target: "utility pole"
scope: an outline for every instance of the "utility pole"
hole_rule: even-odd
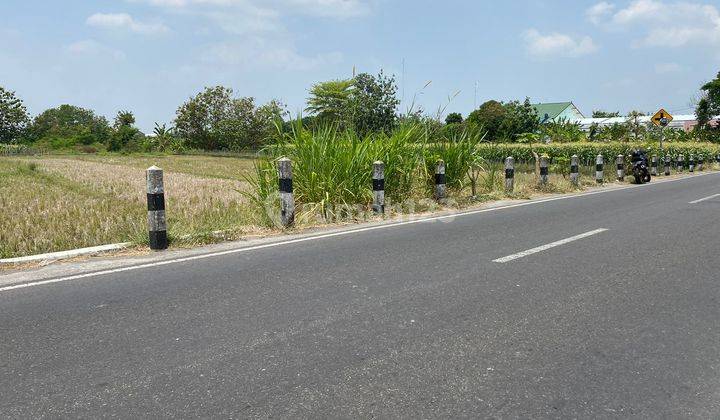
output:
[[[476,110],[477,108],[477,97],[478,85],[478,81],[475,81],[474,96],[474,106],[473,110]]]

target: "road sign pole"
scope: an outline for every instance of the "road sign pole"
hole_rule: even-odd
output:
[[[662,156],[664,153],[663,145],[664,139],[664,127],[661,127],[660,146],[660,155]]]

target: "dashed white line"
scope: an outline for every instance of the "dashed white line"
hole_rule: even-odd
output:
[[[714,198],[720,197],[720,194],[716,194],[703,198],[693,201],[689,202],[689,204],[698,204],[698,203],[710,200]]]
[[[506,263],[521,258],[547,250],[556,247],[563,245],[598,234],[608,230],[604,228],[601,228],[568,238],[537,247],[501,258],[493,260],[493,262],[500,263]]]

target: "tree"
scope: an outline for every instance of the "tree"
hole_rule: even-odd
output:
[[[351,117],[352,125],[359,135],[364,135],[375,132],[390,132],[396,125],[397,120],[396,111],[400,101],[397,97],[398,88],[394,76],[386,76],[381,70],[377,76],[364,73],[358,74],[354,79],[355,89],[351,96]]]
[[[9,91],[0,86],[0,143],[16,143],[24,134],[30,121],[30,117],[22,101],[16,96],[15,92]]]
[[[592,116],[592,118],[609,118],[620,117],[620,112],[611,112],[600,110],[594,110]]]
[[[494,100],[491,100],[484,103],[476,110],[469,115],[466,121],[470,128],[475,129],[479,129],[481,126],[487,133],[487,138],[493,141],[498,140],[500,127],[506,115],[506,110],[502,103]]]
[[[174,138],[174,128],[168,128],[166,124],[159,124],[157,121],[154,125],[153,134],[152,138],[153,148],[159,151],[165,151],[169,149],[173,142]]]
[[[397,87],[394,76],[386,76],[382,71],[376,76],[365,73],[359,74],[352,79],[329,81],[315,84],[311,89],[306,110],[316,117],[322,123],[330,122],[338,125],[342,128],[352,128],[360,135],[364,135],[374,132],[390,132],[396,125],[397,121],[396,110],[400,102],[396,95]]]
[[[256,109],[253,97],[234,97],[232,89],[221,86],[207,88],[180,106],[176,112],[175,125],[177,135],[184,139],[188,147],[207,150],[232,150],[236,151],[259,146],[270,137],[274,129],[274,123],[282,120],[283,108],[281,103],[273,101]]]
[[[501,138],[508,140],[516,140],[519,135],[527,133],[535,133],[538,129],[540,124],[537,113],[531,104],[528,97],[521,103],[518,101],[512,101],[503,105],[505,111],[505,115],[499,129]]]
[[[720,114],[720,71],[715,79],[705,84],[701,87],[702,97],[698,102],[696,110],[696,114],[698,119],[698,127],[702,129],[709,128],[709,124],[712,119]]]
[[[634,141],[638,141],[644,136],[647,131],[647,126],[639,122],[639,117],[647,115],[640,111],[633,110],[628,113],[626,124],[628,128],[629,133],[632,133],[633,139]],[[630,140],[629,135],[626,140]]]
[[[123,126],[130,126],[134,125],[136,121],[135,117],[133,113],[129,111],[119,111],[115,118],[114,123],[114,128],[117,129]]]
[[[109,138],[111,130],[106,118],[97,115],[91,110],[65,104],[55,108],[49,109],[35,117],[29,129],[30,138],[34,141],[62,139],[64,143],[71,146],[79,143],[88,145],[94,143],[105,143]]]
[[[461,114],[459,113],[451,113],[449,114],[448,114],[445,120],[445,123],[449,125],[452,124],[460,124],[463,122],[463,118]]]
[[[346,122],[348,121],[351,98],[355,91],[354,79],[348,79],[346,80],[334,80],[317,83],[311,88],[306,111],[317,117],[318,120],[325,122]]]
[[[140,130],[134,126],[135,122],[135,118],[132,112],[128,111],[119,111],[115,118],[114,123],[113,132],[108,142],[108,151],[117,151],[124,150],[135,151],[139,148],[141,140],[144,136]]]
[[[492,141],[508,140],[513,141],[517,140],[521,134],[534,133],[538,130],[540,124],[535,110],[531,104],[529,98],[525,98],[524,102],[514,101],[504,103],[493,100],[488,101],[482,104],[478,110],[472,112],[468,117],[466,121],[472,130],[481,127],[487,132],[487,138]]]

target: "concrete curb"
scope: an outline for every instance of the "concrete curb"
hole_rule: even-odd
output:
[[[97,246],[57,252],[20,257],[4,259],[0,259],[0,264],[17,264],[44,261],[50,261],[88,255],[98,254],[104,252],[119,250],[127,248],[133,244],[129,242],[124,243],[120,243]]]

